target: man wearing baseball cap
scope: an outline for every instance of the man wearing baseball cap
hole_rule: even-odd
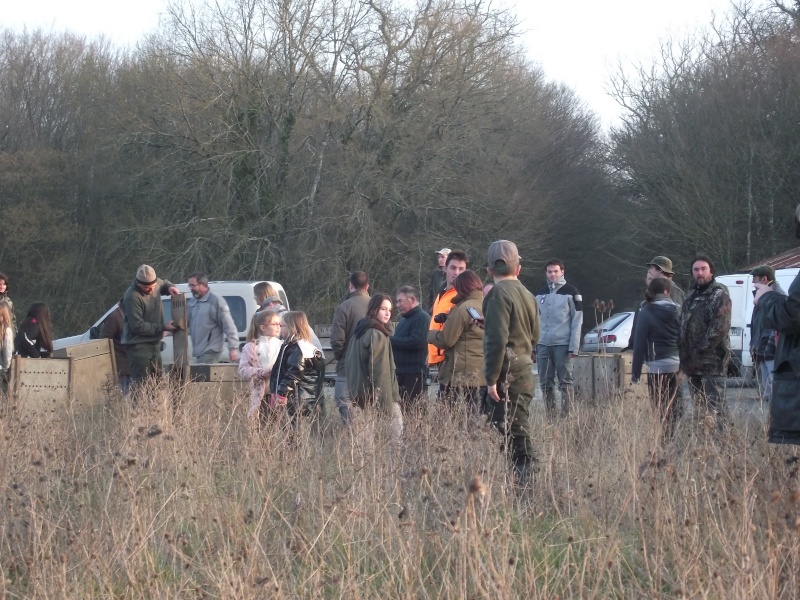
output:
[[[487,387],[486,408],[490,421],[510,443],[510,447],[504,448],[512,464],[519,483],[524,485],[533,474],[535,459],[529,427],[529,406],[534,394],[532,351],[539,339],[539,310],[534,296],[517,280],[522,266],[516,244],[507,240],[499,240],[491,244],[487,252],[489,273],[494,279],[495,285],[484,298],[483,305],[485,335],[484,340],[484,371]]]
[[[154,270],[151,266],[144,264],[138,268],[134,281],[124,295],[122,302],[125,321],[121,343],[127,347],[131,386],[137,385],[150,376],[160,376],[162,372],[161,345],[163,332],[177,330],[172,321],[164,323],[163,309],[161,295],[176,295],[180,292],[171,282],[157,278]]]
[[[436,252],[438,264],[437,268],[432,273],[428,300],[427,311],[431,313],[436,297],[445,289],[446,283],[446,276],[445,269],[447,258],[451,251],[450,248],[444,247]]]

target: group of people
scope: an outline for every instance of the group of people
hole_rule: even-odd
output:
[[[49,307],[45,304],[39,302],[32,304],[26,316],[18,327],[14,313],[13,302],[9,296],[9,277],[5,274],[0,272],[0,391],[6,391],[13,354],[34,358],[40,358],[49,357],[53,350],[53,338]]]
[[[474,412],[483,412],[503,435],[503,445],[518,477],[528,478],[535,461],[527,415],[534,391],[533,366],[535,361],[549,419],[556,415],[556,379],[561,392],[561,414],[566,417],[574,397],[571,361],[579,351],[582,322],[582,296],[565,278],[564,264],[556,258],[545,263],[546,284],[534,295],[519,282],[522,261],[515,243],[501,239],[488,247],[486,267],[491,279],[486,285],[470,267],[467,252],[445,248],[437,252],[440,267],[433,273],[427,307],[421,306],[419,290],[410,285],[399,286],[394,297],[381,293],[370,295],[368,274],[358,271],[348,276],[348,297],[334,310],[329,341],[337,364],[333,397],[344,424],[352,423],[354,407],[375,407],[387,416],[396,437],[403,433],[403,418],[427,392],[431,370],[438,371],[438,399],[450,405],[462,403]],[[687,296],[674,282],[672,260],[658,255],[647,265],[647,291],[634,323],[632,383],[639,381],[646,363],[648,395],[662,423],[662,439],[671,439],[684,409],[678,373],[686,375],[695,408],[706,408],[718,431],[726,425],[725,379],[731,354],[729,340],[731,301],[726,288],[715,280],[712,258],[698,254],[691,263],[692,287]],[[321,344],[302,311],[288,311],[269,282],[258,283],[253,290],[260,308],[253,318],[240,356],[237,330],[225,300],[210,291],[207,277],[199,272],[189,276],[188,324],[195,362],[216,362],[227,352],[228,360],[239,363],[240,377],[250,382],[248,417],[263,421],[282,409],[296,422],[297,416],[313,414],[322,397],[326,363]],[[774,282],[775,271],[765,265],[753,270],[756,310],[753,316],[753,354],[759,364],[766,390],[771,386],[769,441],[800,444],[800,285],[796,279],[787,296]],[[123,390],[161,372],[161,342],[165,333],[177,330],[174,321],[164,321],[161,296],[179,293],[170,281],[158,278],[152,266],[141,265],[114,313],[104,322],[99,335],[114,339]],[[12,351],[31,357],[48,356],[52,351],[52,329],[47,305],[36,302],[16,329],[6,276],[0,273],[0,310],[1,374],[8,373]],[[401,318],[392,331],[393,299]],[[800,205],[795,216],[800,238]]]

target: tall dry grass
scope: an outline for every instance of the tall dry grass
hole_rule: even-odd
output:
[[[0,596],[10,598],[151,598],[188,597],[249,598],[797,598],[800,594],[800,491],[793,449],[767,446],[760,422],[740,417],[719,440],[685,417],[674,444],[656,454],[641,478],[638,465],[651,454],[658,434],[647,399],[628,396],[576,407],[569,420],[547,423],[542,407],[535,406],[532,427],[541,463],[533,488],[519,490],[511,481],[494,432],[469,414],[449,412],[433,403],[407,420],[403,445],[392,443],[387,423],[366,414],[352,432],[342,430],[333,418],[303,424],[290,434],[276,428],[254,433],[245,422],[246,398],[198,397],[194,390],[152,390],[134,411],[117,397],[90,413],[67,412],[62,418],[26,417],[3,403],[0,463],[3,508],[0,514]]]

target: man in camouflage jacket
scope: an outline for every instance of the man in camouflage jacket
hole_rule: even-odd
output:
[[[727,420],[725,393],[727,370],[731,354],[729,339],[731,316],[731,301],[727,288],[714,280],[714,264],[708,256],[698,255],[692,262],[692,275],[694,284],[682,307],[680,325],[679,352],[681,369],[688,377],[694,406],[698,409],[705,407],[706,412],[712,415],[717,429],[721,428]]]

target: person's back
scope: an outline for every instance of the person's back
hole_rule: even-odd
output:
[[[516,279],[499,280],[486,297],[483,302],[485,325],[484,350],[486,365],[486,378],[496,380],[502,373],[526,373],[531,370],[533,362],[531,356],[534,342],[539,339],[540,331],[538,306],[533,294]]]
[[[330,330],[330,343],[334,358],[337,362],[334,389],[334,398],[341,417],[345,424],[349,424],[351,420],[351,403],[344,364],[353,333],[359,321],[365,317],[370,300],[369,293],[369,281],[366,273],[358,271],[350,274],[348,281],[348,297],[336,308]]]

